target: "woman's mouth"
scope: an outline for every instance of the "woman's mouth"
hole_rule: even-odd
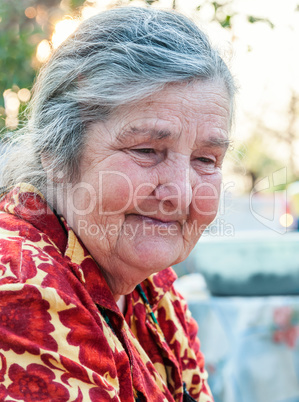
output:
[[[129,216],[133,218],[135,221],[135,219],[143,223],[144,224],[153,225],[161,227],[168,227],[172,225],[178,225],[178,221],[176,220],[172,220],[165,217],[154,217],[145,215],[135,214],[130,214]]]

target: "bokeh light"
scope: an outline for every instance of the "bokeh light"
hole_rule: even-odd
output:
[[[86,6],[82,9],[81,16],[83,20],[84,20],[90,17],[91,17],[99,12],[99,10],[94,7],[90,6]]]
[[[12,129],[12,130],[17,128],[18,126],[19,121],[17,117],[15,116],[7,116],[5,120],[5,124],[8,129]]]
[[[280,221],[279,219],[281,225],[286,228],[290,227],[293,224],[294,220],[293,216],[291,214],[287,213],[282,215],[281,214]]]
[[[17,95],[20,101],[25,103],[29,101],[31,95],[30,91],[26,88],[23,88],[19,90]]]
[[[18,116],[20,104],[20,101],[18,97],[17,93],[10,89],[4,91],[3,95],[5,108],[4,111],[6,115],[5,124],[8,129],[13,129],[17,128],[19,120],[18,121]]]
[[[52,38],[52,44],[54,49],[56,49],[67,37],[73,33],[78,26],[80,22],[79,20],[71,19],[67,19],[60,21],[56,24],[54,32]]]
[[[17,116],[18,114],[20,104],[20,100],[18,98],[17,94],[11,90],[6,90],[3,95],[4,98],[5,112],[7,116]]]
[[[50,44],[48,40],[44,39],[39,44],[37,48],[36,56],[39,62],[42,63],[46,62],[50,56],[51,54],[51,48]]]
[[[37,13],[36,9],[33,7],[28,7],[27,9],[26,7],[25,13],[26,17],[30,19],[32,19],[36,17]]]

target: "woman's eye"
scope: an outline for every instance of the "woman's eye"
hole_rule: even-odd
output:
[[[141,154],[155,154],[155,150],[151,148],[136,148],[138,149],[134,149],[131,151]]]
[[[214,164],[215,162],[215,161],[209,158],[203,157],[199,157],[201,158],[197,158],[197,160],[204,163],[205,164]]]

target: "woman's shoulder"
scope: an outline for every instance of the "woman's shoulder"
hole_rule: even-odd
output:
[[[55,283],[64,282],[64,271],[69,270],[67,262],[56,244],[44,233],[25,220],[15,215],[6,212],[0,211],[0,291],[3,285],[8,289],[7,284],[30,284],[36,286],[47,287],[48,278],[52,277]]]

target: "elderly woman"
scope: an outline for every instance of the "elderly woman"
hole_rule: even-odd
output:
[[[195,401],[212,402],[197,335],[197,329],[184,300],[172,286],[176,276],[169,266],[185,259],[208,224],[214,219],[217,209],[221,180],[221,167],[228,144],[235,87],[228,68],[202,32],[192,22],[178,14],[147,9],[119,8],[99,14],[84,22],[54,53],[39,75],[35,86],[28,124],[23,130],[4,169],[2,181],[4,185],[0,206],[0,400],[47,401]]]

